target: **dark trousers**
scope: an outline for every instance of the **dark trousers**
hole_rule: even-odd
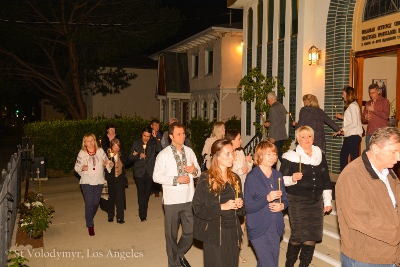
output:
[[[340,169],[341,171],[347,166],[348,162],[348,157],[350,154],[350,161],[352,161],[358,157],[359,157],[359,146],[361,142],[361,137],[358,135],[352,135],[348,137],[344,137],[344,139],[340,154]]]
[[[221,228],[221,246],[204,242],[203,245],[203,254],[204,266],[211,267],[237,267],[239,264],[238,260],[239,256],[239,249],[238,242],[237,229],[238,228],[234,227],[229,229]]]
[[[168,266],[171,267],[173,266],[180,267],[179,257],[183,257],[185,253],[189,250],[193,242],[193,227],[194,221],[192,209],[192,201],[187,203],[176,204],[168,205],[164,205],[164,213],[165,217],[164,220],[165,230],[166,248],[168,259]],[[182,227],[182,234],[178,242],[178,230],[181,223]]]
[[[117,212],[116,215],[116,219],[124,220],[125,197],[125,180],[126,182],[125,176],[121,176],[117,177],[108,177],[107,181],[108,187],[109,198],[108,201],[109,202],[108,209],[108,218],[114,218],[115,214],[115,208]]]
[[[152,183],[151,193],[152,192],[155,194],[159,194],[159,193],[161,189],[161,184],[160,184],[153,182]]]
[[[278,267],[279,256],[279,252],[280,236],[277,229],[276,224],[276,215],[268,229],[264,235],[255,239],[251,240],[252,244],[257,256],[257,267]]]
[[[99,206],[100,199],[102,190],[103,188],[103,184],[97,185],[81,184],[81,188],[84,195],[85,205],[85,211],[86,227],[93,227],[94,225],[94,220],[93,220]]]
[[[152,177],[146,173],[141,177],[135,177],[135,182],[137,187],[138,199],[139,213],[139,217],[142,219],[146,219],[147,215],[148,203],[150,195],[152,183]]]
[[[282,157],[283,153],[282,151],[284,143],[285,140],[278,140],[280,141],[275,141],[274,145],[277,147],[278,153],[278,158],[281,163],[282,163]]]

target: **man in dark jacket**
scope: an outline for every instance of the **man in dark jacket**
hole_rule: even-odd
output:
[[[284,143],[284,141],[288,138],[286,130],[286,109],[281,103],[277,101],[277,97],[274,91],[267,94],[267,101],[270,106],[269,122],[265,122],[264,126],[269,128],[269,140],[277,147],[278,151],[278,157],[280,162],[282,162],[282,156],[283,152],[282,150]]]
[[[131,149],[129,156],[129,159],[134,162],[134,177],[137,188],[138,195],[139,215],[142,222],[147,220],[147,215],[148,203],[151,189],[153,181],[152,176],[154,168],[157,153],[162,150],[160,142],[152,136],[152,129],[149,127],[147,127],[142,130],[141,138],[134,140]]]

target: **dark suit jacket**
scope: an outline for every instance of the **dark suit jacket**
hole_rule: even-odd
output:
[[[134,162],[134,177],[142,177],[147,173],[151,178],[152,176],[155,164],[156,156],[162,149],[161,145],[159,141],[152,136],[147,143],[145,154],[146,152],[146,156],[144,159],[140,159],[140,153],[144,153],[143,142],[141,138],[134,140],[131,149],[129,156],[129,159]],[[134,151],[136,151],[137,155],[133,155]]]

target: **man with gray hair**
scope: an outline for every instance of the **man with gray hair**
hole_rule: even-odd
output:
[[[281,103],[277,101],[277,97],[274,91],[267,94],[267,101],[270,106],[269,121],[264,123],[264,127],[269,127],[269,140],[277,147],[278,151],[278,157],[280,162],[282,162],[282,154],[283,154],[282,150],[284,141],[288,138],[285,125],[286,125],[286,109]]]
[[[400,266],[400,252],[399,248],[400,238],[400,217],[398,211],[398,204],[400,200],[400,182],[396,175],[391,168],[400,160],[400,130],[393,127],[383,127],[376,130],[371,136],[369,149],[363,152],[361,156],[349,163],[341,173],[336,184],[336,201],[341,240],[341,258],[342,266]]]
[[[161,140],[161,144],[162,148],[164,148],[170,145],[170,140],[168,132],[169,131],[165,131]],[[189,147],[191,148],[193,147],[191,142],[190,139],[186,136],[184,143],[184,145]],[[173,117],[169,119],[169,125],[171,125],[173,123],[178,122],[178,119]]]

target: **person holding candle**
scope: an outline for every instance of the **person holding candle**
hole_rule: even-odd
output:
[[[300,110],[299,116],[299,120],[297,123],[293,121],[292,125],[297,129],[301,126],[307,125],[311,127],[314,131],[315,138],[314,145],[317,146],[324,151],[326,151],[326,144],[325,135],[324,124],[326,124],[336,132],[340,130],[340,127],[320,108],[317,97],[311,94],[308,94],[303,97],[304,105]]]
[[[371,99],[365,103],[365,107],[362,113],[361,118],[363,124],[367,124],[366,137],[366,149],[370,148],[369,147],[369,141],[372,134],[379,128],[388,126],[388,121],[390,114],[390,103],[388,99],[381,96],[379,89],[379,84],[374,84],[369,85],[368,92],[369,90],[369,95]]]
[[[107,181],[109,198],[108,201],[108,222],[113,222],[115,214],[115,208],[117,212],[116,214],[117,223],[121,224],[125,223],[124,218],[124,210],[126,205],[125,190],[125,176],[126,178],[125,167],[129,161],[127,156],[122,152],[121,148],[121,143],[119,139],[115,138],[111,140],[110,145],[108,152],[109,163],[106,165],[106,169],[105,176]]]
[[[345,100],[344,115],[336,114],[336,118],[343,120],[343,127],[333,135],[335,136],[340,134],[344,135],[342,147],[340,153],[340,170],[342,171],[349,162],[349,155],[350,157],[350,162],[359,156],[359,146],[361,142],[363,131],[360,112],[360,107],[357,102],[356,95],[354,88],[350,86],[345,86],[342,92],[342,98]]]
[[[322,241],[323,229],[323,221],[324,213],[329,213],[332,209],[332,193],[331,182],[327,162],[324,154],[320,148],[313,145],[314,137],[314,132],[312,128],[308,126],[300,126],[296,131],[296,136],[298,144],[295,150],[290,150],[283,155],[283,161],[280,170],[282,172],[287,194],[289,205],[288,211],[291,231],[286,257],[286,267],[294,266],[300,251],[300,266],[309,266],[312,260],[316,242]]]
[[[234,151],[231,142],[225,139],[219,139],[214,142],[211,147],[211,162],[209,170],[202,173],[199,178],[193,199],[194,221],[194,237],[203,242],[203,250],[204,266],[211,267],[231,267],[238,266],[239,246],[242,239],[242,230],[240,226],[239,217],[244,215],[243,198],[240,177],[231,170]]]
[[[248,172],[252,169],[253,163],[251,152],[247,157],[243,152],[243,148],[241,147],[242,143],[241,135],[239,131],[235,129],[231,129],[226,132],[225,138],[232,143],[233,148],[234,152],[232,170],[235,174],[239,175],[242,184],[241,185],[244,189],[244,185]],[[242,230],[244,233],[245,220],[245,216],[240,218]],[[243,263],[248,262],[239,254],[239,261]]]
[[[81,150],[78,154],[74,170],[81,176],[80,181],[80,185],[84,196],[85,206],[85,213],[86,225],[90,236],[95,236],[94,227],[94,220],[93,220],[99,206],[101,194],[104,183],[104,167],[108,164],[108,160],[106,154],[103,149],[98,147],[95,135],[93,134],[86,134],[83,138]]]
[[[284,231],[284,223],[282,211],[288,207],[288,202],[282,178],[282,173],[272,168],[278,159],[276,146],[268,141],[262,141],[256,146],[254,157],[254,162],[257,166],[248,173],[245,184],[244,192],[244,196],[248,237],[256,251],[258,267],[278,267],[280,239]]]
[[[193,216],[192,201],[194,193],[194,177],[198,177],[201,171],[195,154],[191,148],[184,145],[186,136],[185,131],[185,126],[178,122],[170,124],[168,130],[169,137],[171,140],[171,144],[161,151],[157,157],[153,175],[154,181],[162,185],[163,191],[164,224],[165,232],[166,249],[168,258],[168,266],[176,266],[191,267],[185,256],[184,256],[191,246],[193,242]],[[178,231],[181,225],[182,235],[178,238]]]
[[[152,177],[155,164],[156,156],[162,149],[160,141],[152,136],[152,130],[149,126],[142,129],[141,138],[134,140],[130,152],[129,159],[134,162],[134,177],[137,188],[138,197],[139,215],[142,222],[147,221],[147,215],[148,203],[150,195],[153,179]]]

